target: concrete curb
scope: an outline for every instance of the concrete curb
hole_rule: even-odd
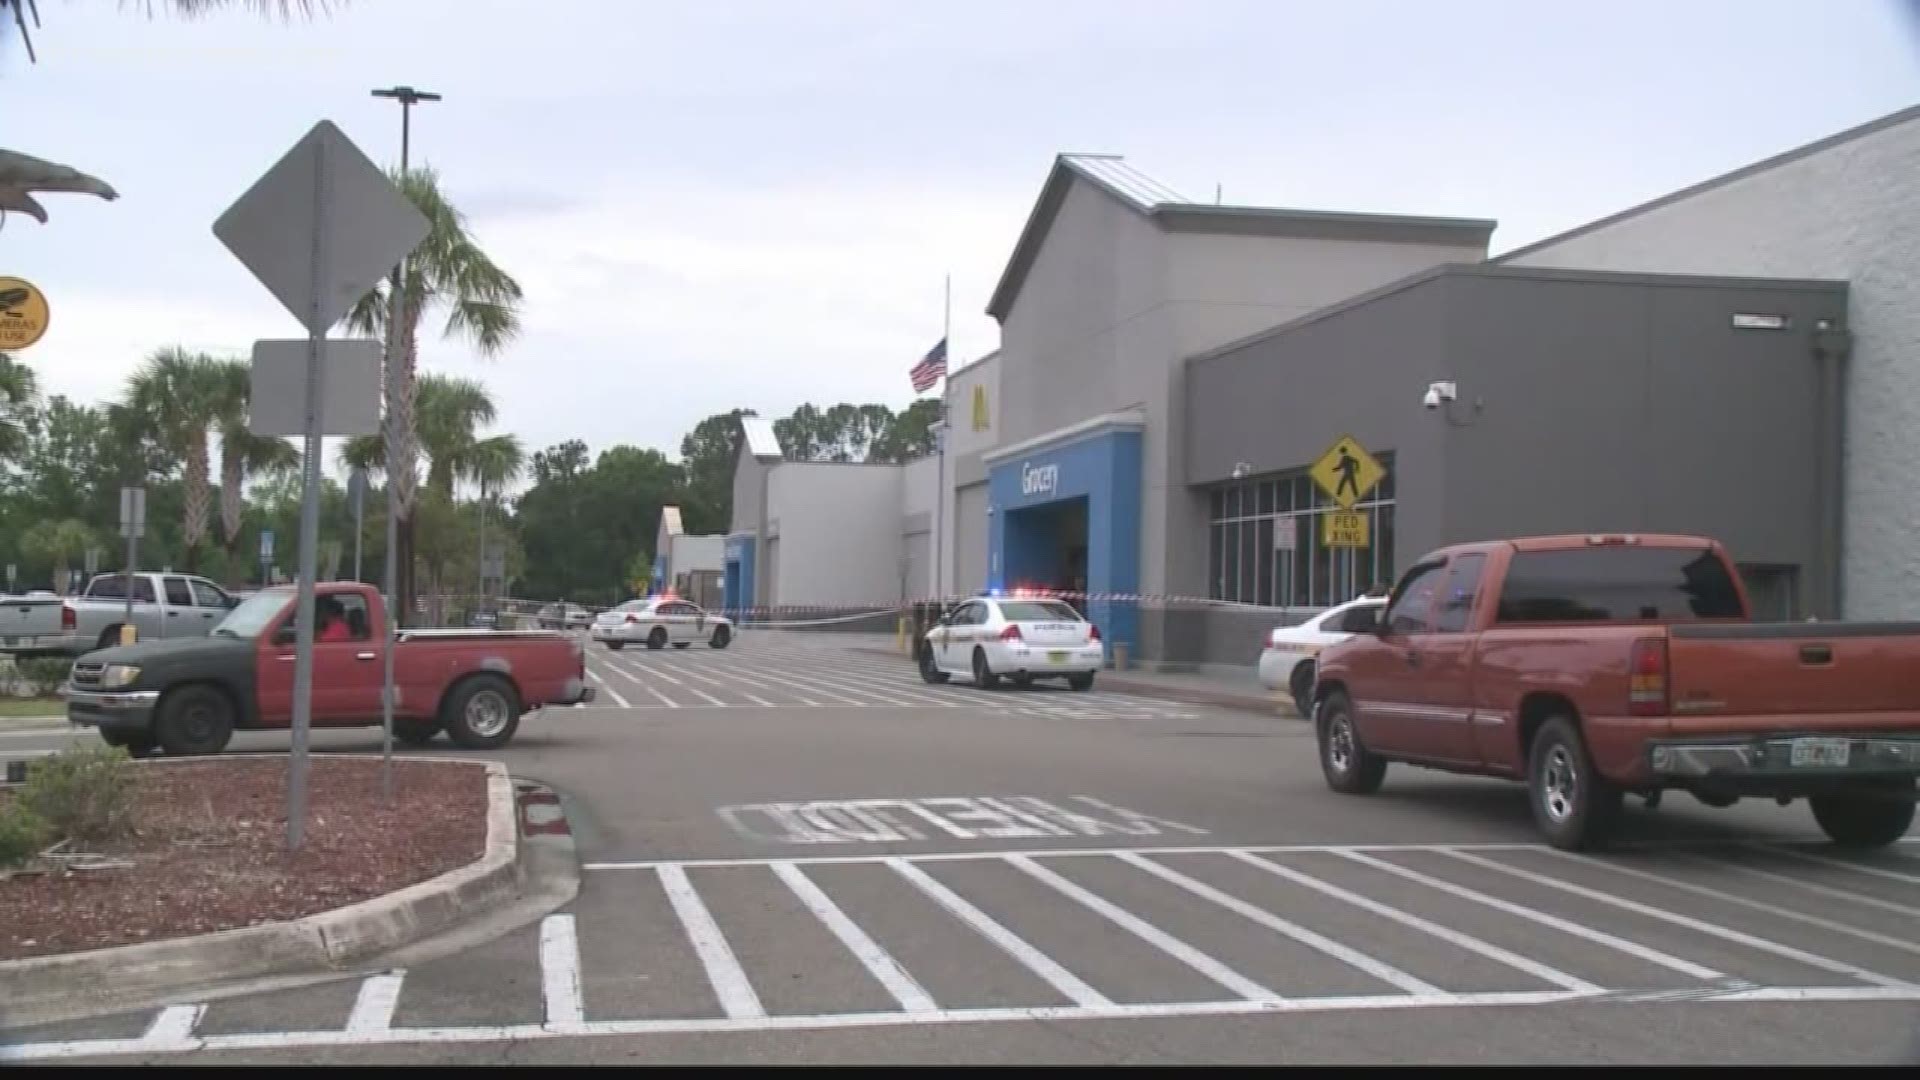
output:
[[[477,861],[406,888],[345,907],[293,920],[163,941],[52,956],[0,962],[0,1005],[8,1027],[48,1023],[134,1010],[234,982],[277,976],[327,973],[408,944],[515,899],[524,879],[514,786],[503,763],[483,762],[488,774],[487,837],[483,856]]]
[[[1172,686],[1154,682],[1131,679],[1126,676],[1104,671],[1098,677],[1098,687],[1149,699],[1190,704],[1205,704],[1245,711],[1269,714],[1285,719],[1299,719],[1285,695],[1277,693],[1269,696],[1261,691]],[[876,648],[858,647],[851,651],[906,661],[898,651]]]

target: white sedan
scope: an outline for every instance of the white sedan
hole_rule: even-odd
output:
[[[1004,677],[1023,687],[1037,678],[1064,678],[1075,691],[1091,689],[1097,671],[1104,666],[1104,648],[1097,628],[1069,605],[1058,600],[993,597],[977,597],[961,603],[923,637],[918,658],[921,675],[927,683],[944,683],[953,675],[969,676],[981,688],[992,688]]]
[[[591,638],[616,651],[628,644],[644,644],[650,649],[663,649],[670,643],[677,648],[685,648],[697,641],[705,641],[714,649],[725,649],[733,636],[733,624],[729,618],[708,613],[690,602],[671,597],[652,597],[630,601],[595,616],[590,632]]]
[[[1386,604],[1386,597],[1360,598],[1332,608],[1298,625],[1276,628],[1270,632],[1259,661],[1258,672],[1261,683],[1269,690],[1288,690],[1301,717],[1309,717],[1318,654],[1326,647],[1347,640],[1357,633],[1366,631]]]

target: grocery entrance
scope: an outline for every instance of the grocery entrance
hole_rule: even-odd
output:
[[[1079,496],[1040,506],[1007,511],[1005,579],[1008,588],[1083,593],[1087,592],[1088,496]],[[1085,598],[1076,598],[1075,606],[1084,610]]]

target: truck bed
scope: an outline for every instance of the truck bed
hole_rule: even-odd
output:
[[[1871,731],[1920,728],[1920,622],[1681,624],[1668,628],[1673,733],[1679,737],[1741,729],[1757,733],[1833,730]]]

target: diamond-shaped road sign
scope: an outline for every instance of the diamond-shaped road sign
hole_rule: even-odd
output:
[[[321,121],[227,209],[213,225],[214,234],[309,331],[320,334],[336,324],[383,276],[426,237],[430,223],[377,166],[330,121]],[[322,268],[323,280],[315,281],[316,267]]]

